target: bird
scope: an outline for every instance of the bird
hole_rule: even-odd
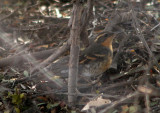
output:
[[[82,55],[80,57],[79,68],[79,72],[80,76],[82,76],[93,77],[101,74],[107,70],[110,66],[112,62],[113,52],[112,44],[113,38],[116,36],[113,34],[102,34],[100,35],[96,38],[95,43],[91,44],[91,46],[90,46],[82,52]]]
[[[113,33],[103,33],[99,35],[98,35],[94,41],[94,42],[90,44],[87,48],[80,53],[79,59],[78,76],[82,77],[86,77],[89,78],[98,76],[106,71],[110,66],[112,62],[113,53],[112,42],[114,38],[116,35]],[[46,69],[52,72],[51,77],[55,76],[68,77],[69,68],[69,55],[67,56],[63,56],[65,57],[60,58],[47,67]]]

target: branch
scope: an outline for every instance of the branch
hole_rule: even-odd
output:
[[[69,69],[68,87],[68,94],[69,92],[68,98],[68,102],[72,104],[73,106],[76,101],[76,95],[69,95],[75,93],[76,93],[77,85],[78,68],[79,60],[79,39],[81,31],[81,19],[83,7],[82,3],[78,3],[80,2],[78,0],[74,3],[73,4],[72,22],[71,26],[72,25],[70,33],[71,45],[70,52]]]
[[[160,69],[160,65],[159,65],[157,60],[154,56],[146,41],[142,33],[142,29],[141,31],[140,26],[138,19],[137,19],[135,11],[134,12],[133,7],[130,3],[129,1],[128,4],[131,10],[131,16],[133,19],[132,18],[133,22],[133,25],[137,34],[139,38],[143,43],[143,44],[147,50],[152,59],[158,68]]]
[[[9,66],[17,66],[24,63],[25,62],[29,61],[28,60],[27,58],[31,57],[37,59],[37,60],[41,59],[45,59],[46,58],[53,53],[56,49],[49,49],[51,50],[46,50],[38,52],[37,52],[30,54],[19,55],[15,55],[10,57],[0,59],[0,68],[3,68]]]
[[[55,60],[62,54],[69,49],[70,41],[69,39],[67,42],[68,43],[66,43],[61,47],[54,52],[55,53],[51,55],[45,60],[40,64],[34,68],[31,72],[32,74],[38,69],[39,70],[44,67],[46,66],[51,62]]]

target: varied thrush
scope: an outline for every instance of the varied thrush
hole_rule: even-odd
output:
[[[81,52],[79,60],[79,76],[86,77],[94,77],[99,75],[106,71],[110,66],[112,62],[113,51],[112,46],[112,41],[115,36],[113,33],[108,33],[110,34],[105,33],[100,35],[99,35],[92,44],[83,51]],[[53,63],[53,64],[48,67],[49,70],[52,70],[54,76],[55,75],[65,77],[69,76],[68,75],[68,68],[69,56],[68,56],[61,58]]]

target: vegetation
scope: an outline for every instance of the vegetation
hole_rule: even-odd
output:
[[[99,113],[156,113],[160,112],[159,102],[160,86],[160,82],[159,78],[160,68],[159,64],[160,58],[160,9],[160,0],[75,0],[1,0],[0,9],[0,111],[7,113],[80,113],[78,112]],[[74,56],[74,57],[71,63],[76,64],[75,56],[75,52],[77,52],[77,56],[81,55],[86,48],[91,44],[104,32],[106,33],[111,32],[116,35],[113,41],[113,55],[112,64],[108,70],[100,76],[88,78],[78,78],[78,84],[75,81],[73,73],[76,75],[77,70],[68,65],[68,59],[66,63],[67,58]],[[53,74],[53,72],[59,72],[63,73],[64,64],[68,66],[73,76]],[[68,88],[68,82],[72,82],[74,86],[73,93],[69,91],[73,89]],[[78,48],[80,45],[80,53]],[[76,102],[72,101],[76,98]]]

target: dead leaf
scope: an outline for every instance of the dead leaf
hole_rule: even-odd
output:
[[[109,21],[109,19],[107,18],[104,20]]]
[[[36,47],[36,49],[47,48],[49,47],[47,44],[45,45],[41,45]]]
[[[128,113],[129,108],[128,105],[125,105],[121,107],[122,109],[121,113]]]
[[[131,49],[130,52],[135,52],[135,50],[133,49]]]
[[[160,81],[157,80],[156,82],[157,86],[159,86],[160,88]]]
[[[47,100],[49,99],[43,96],[38,96],[37,99],[45,101],[49,101]]]
[[[85,105],[81,111],[85,111],[90,109],[92,107],[98,107],[106,104],[110,104],[111,102],[111,100],[107,99],[103,99],[101,95],[100,97],[99,97],[96,99],[92,100]]]
[[[51,112],[52,113],[56,113],[56,109],[52,109]]]
[[[153,92],[152,89],[145,86],[138,86],[138,90],[143,93],[150,94]]]
[[[56,45],[57,45],[57,44],[53,42],[54,43],[49,44],[50,47],[52,47]]]

